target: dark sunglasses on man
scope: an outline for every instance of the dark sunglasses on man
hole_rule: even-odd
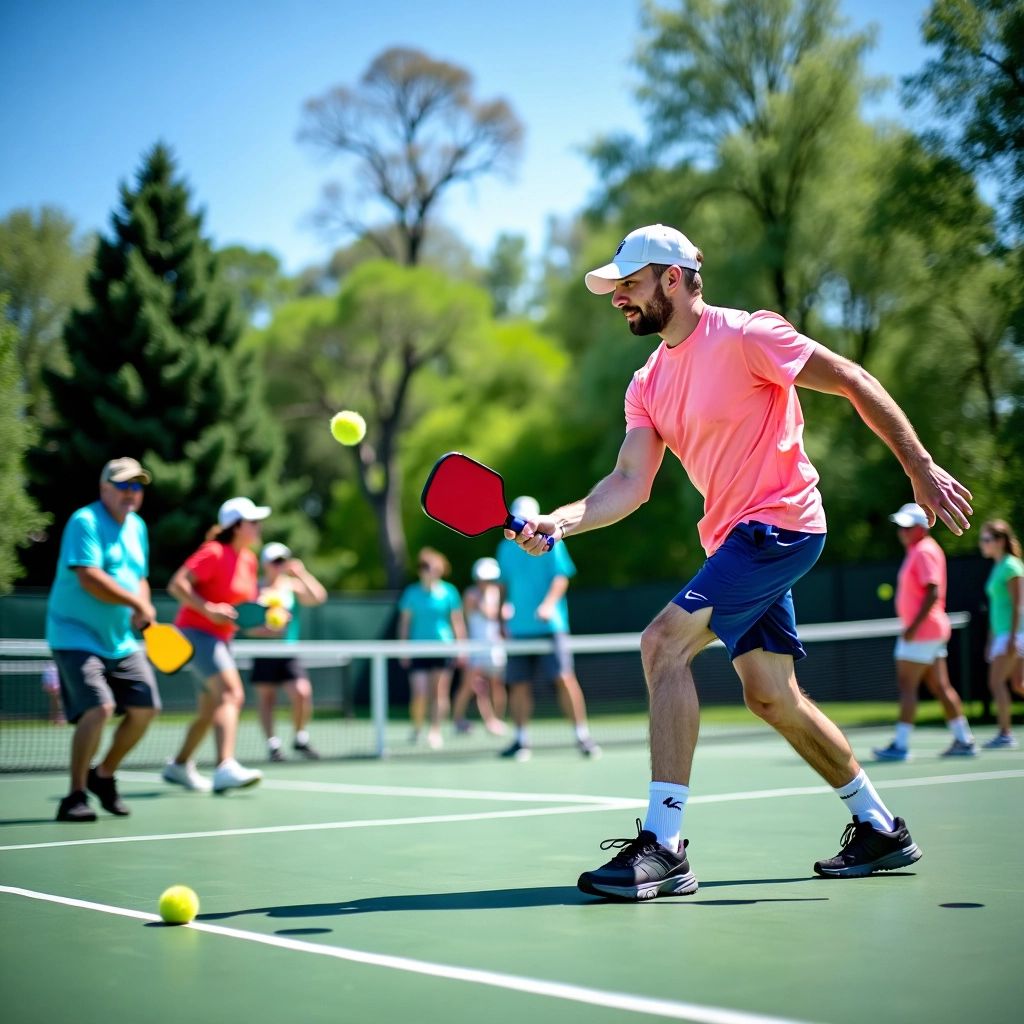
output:
[[[111,482],[112,486],[120,491],[127,491],[140,492],[144,489],[144,485],[141,481],[135,480],[129,480],[131,481]]]

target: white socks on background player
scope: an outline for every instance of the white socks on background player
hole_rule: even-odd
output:
[[[947,725],[955,739],[964,744],[969,744],[973,742],[973,735],[966,717],[962,715],[954,719],[948,721]],[[902,750],[909,750],[911,738],[914,728],[913,723],[897,722],[895,729],[894,744]]]
[[[649,805],[643,829],[654,833],[660,844],[673,853],[678,853],[682,826],[682,821],[689,790],[687,786],[671,783],[654,781],[649,784]]]

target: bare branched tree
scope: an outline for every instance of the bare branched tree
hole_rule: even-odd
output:
[[[352,187],[327,186],[321,221],[372,240],[384,257],[408,265],[418,264],[426,231],[447,188],[487,174],[509,172],[518,158],[523,134],[522,125],[505,100],[477,101],[472,94],[472,76],[463,69],[411,48],[389,48],[373,60],[356,88],[341,86],[305,103],[300,139],[348,159],[353,164]],[[372,227],[362,213],[383,206],[385,213],[383,227]]]

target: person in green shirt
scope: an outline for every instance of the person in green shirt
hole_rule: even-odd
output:
[[[1007,521],[997,519],[987,521],[980,530],[979,541],[981,553],[995,562],[985,586],[989,609],[989,636],[986,654],[989,665],[989,687],[995,701],[999,733],[982,746],[987,749],[1014,749],[1020,745],[1012,733],[1012,710],[1010,688],[1024,697],[1024,564],[1020,542]]]

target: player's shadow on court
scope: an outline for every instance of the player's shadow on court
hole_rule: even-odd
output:
[[[583,893],[574,886],[543,887],[369,897],[349,901],[250,908],[241,910],[200,914],[196,920],[211,922],[249,915],[264,915],[272,919],[289,920],[310,918],[339,917],[361,914],[387,912],[488,910],[560,906],[590,906],[610,902]],[[703,905],[736,905],[766,902],[788,902],[821,901],[828,897],[780,897],[727,900],[702,900],[698,898],[681,898],[678,903],[699,902]],[[718,886],[747,885],[768,885],[810,881],[803,877],[793,878],[724,881],[703,883],[700,891]]]

